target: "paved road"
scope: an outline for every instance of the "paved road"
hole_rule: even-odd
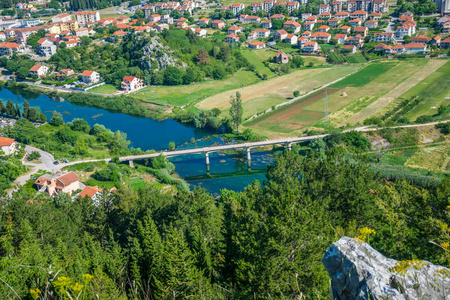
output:
[[[395,22],[396,22],[398,18],[394,17],[391,17],[391,18],[387,27],[384,28],[384,32],[389,33],[395,32]]]

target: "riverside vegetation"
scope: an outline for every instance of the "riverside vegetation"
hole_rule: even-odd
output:
[[[329,295],[329,278],[320,260],[330,244],[343,236],[357,236],[362,228],[368,227],[376,232],[370,240],[370,244],[387,256],[400,260],[421,258],[442,265],[450,266],[450,255],[428,240],[440,244],[449,242],[450,178],[445,178],[437,184],[419,186],[400,180],[384,180],[381,175],[370,170],[370,163],[365,156],[347,153],[342,142],[324,149],[311,145],[314,150],[305,157],[299,156],[297,147],[283,153],[269,169],[263,187],[257,181],[241,193],[223,190],[218,198],[214,199],[201,188],[191,192],[180,190],[169,193],[149,183],[136,190],[125,183],[113,194],[104,193],[97,202],[86,199],[56,199],[30,194],[25,187],[14,193],[10,199],[2,199],[0,219],[1,250],[0,277],[6,284],[0,285],[0,293],[7,298],[15,297],[41,299],[79,298],[122,299],[134,298],[145,299],[189,298],[224,299],[296,299],[303,296],[307,299],[327,299]],[[362,148],[367,146],[355,136],[349,136],[347,144]],[[98,171],[96,176],[103,176],[110,171]]]

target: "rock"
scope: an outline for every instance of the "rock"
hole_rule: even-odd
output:
[[[450,300],[450,269],[424,261],[415,260],[405,261],[398,261],[385,257],[368,244],[349,237],[344,237],[329,247],[324,256],[322,261],[331,279],[331,287],[333,299],[346,300],[386,299],[393,300],[437,299]]]
[[[161,44],[155,36],[143,49],[143,56],[140,58],[145,68],[152,69],[156,71],[167,68],[167,66],[180,66],[184,69],[187,65],[185,63],[173,55],[173,52],[168,46]]]

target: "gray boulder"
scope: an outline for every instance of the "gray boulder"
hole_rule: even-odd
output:
[[[331,291],[333,299],[346,300],[361,300],[365,299],[390,300],[437,299],[450,300],[450,269],[426,261],[412,260],[399,262],[385,257],[368,244],[353,238],[343,237],[328,248],[322,261],[331,279]]]

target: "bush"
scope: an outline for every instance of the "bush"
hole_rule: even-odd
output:
[[[300,93],[299,91],[295,91],[294,90],[293,95],[295,98],[298,97],[299,97]]]
[[[41,157],[40,153],[37,151],[33,151],[28,155],[27,160],[32,161],[37,159]]]

